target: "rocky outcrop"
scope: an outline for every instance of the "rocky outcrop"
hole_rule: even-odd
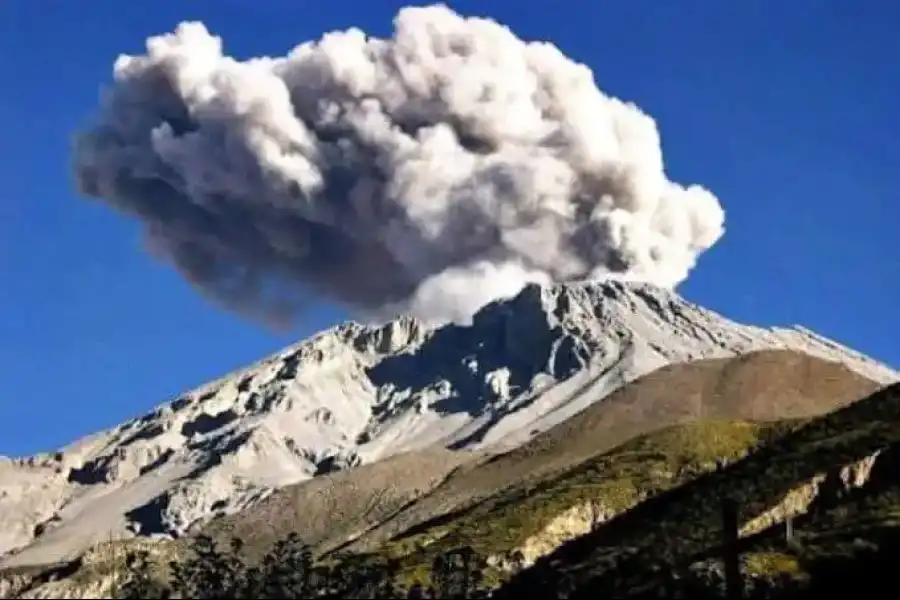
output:
[[[617,511],[605,505],[602,501],[594,500],[572,506],[555,517],[538,533],[529,537],[519,546],[506,554],[499,560],[495,560],[496,564],[507,570],[531,566],[537,559],[550,553],[565,542],[595,530],[604,523],[623,511]]]
[[[892,445],[884,449],[880,449],[861,459],[845,465],[840,465],[817,474],[809,480],[788,491],[782,499],[760,514],[746,521],[741,527],[739,532],[742,537],[749,536],[803,514],[820,505],[826,506],[835,504],[848,493],[857,488],[863,488],[869,485],[880,485],[881,472],[894,471],[900,457],[900,446]],[[884,468],[887,463],[890,467]]]

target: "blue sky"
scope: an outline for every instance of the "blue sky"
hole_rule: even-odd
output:
[[[447,3],[463,13],[489,15],[511,26],[521,38],[553,40],[568,56],[590,65],[602,90],[636,103],[658,120],[670,179],[706,185],[718,196],[726,211],[726,236],[703,257],[690,279],[678,289],[684,296],[738,320],[764,325],[800,323],[891,364],[900,367],[900,242],[900,152],[895,140],[900,128],[900,78],[898,74],[900,3],[890,0],[711,2],[707,1],[473,0]],[[405,3],[382,0],[194,0],[115,1],[5,0],[0,5],[0,177],[4,183],[0,209],[0,453],[18,455],[49,449],[141,413],[157,403],[342,319],[345,315],[327,305],[316,306],[294,331],[275,333],[208,304],[170,269],[143,252],[137,224],[75,194],[69,169],[69,136],[95,108],[99,84],[108,82],[118,53],[142,53],[147,36],[172,30],[181,20],[202,20],[213,33],[223,36],[227,53],[241,57],[282,54],[301,41],[354,25],[380,37],[390,33],[392,15]]]

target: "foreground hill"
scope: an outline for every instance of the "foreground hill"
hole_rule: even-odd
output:
[[[896,548],[899,537],[900,492],[897,463],[900,446],[900,384],[894,384],[846,407],[794,427],[793,431],[779,435],[743,459],[651,498],[593,531],[563,545],[508,582],[496,597],[513,598],[527,592],[548,597],[564,595],[582,599],[610,593],[619,598],[659,592],[669,581],[715,567],[722,550],[721,500],[726,497],[737,502],[739,530],[747,575],[780,575],[803,580],[822,573],[821,564],[840,565],[836,558],[867,557],[881,545]],[[792,518],[794,538],[788,541],[783,530],[785,518]]]
[[[880,386],[842,365],[791,351],[760,351],[728,359],[709,359],[663,367],[637,380],[517,448],[500,454],[454,452],[439,448],[406,454],[283,488],[246,510],[211,521],[203,530],[219,538],[239,537],[247,543],[246,559],[252,560],[286,531],[295,531],[319,553],[354,551],[400,560],[404,582],[427,579],[426,569],[438,554],[466,545],[491,559],[494,580],[501,580],[517,559],[525,567],[565,542],[616,520],[617,516],[640,509],[642,501],[685,484],[722,465],[733,463],[811,418],[844,406],[876,390]],[[75,595],[98,588],[116,555],[94,552],[61,583],[34,586],[32,596]],[[172,542],[159,542],[154,549],[162,561],[177,555],[190,538]]]
[[[429,328],[403,317],[376,328],[351,323],[333,328],[247,368],[187,393],[139,418],[74,443],[54,453],[0,462],[0,566],[18,566],[70,559],[110,536],[178,537],[201,526],[215,516],[233,514],[260,503],[278,489],[336,471],[426,448],[465,450],[468,454],[424,470],[424,482],[393,500],[401,504],[426,492],[460,461],[515,448],[661,366],[708,358],[735,356],[766,349],[790,349],[839,363],[875,383],[886,383],[899,377],[892,369],[803,329],[765,329],[742,325],[686,301],[673,293],[644,284],[607,282],[547,287],[529,286],[513,299],[488,305],[473,317],[472,325]],[[448,491],[433,507],[382,526],[372,539],[398,531],[407,518],[412,523],[471,498],[472,483],[463,483],[460,493]],[[640,417],[631,427],[624,409],[621,424],[609,427],[611,432],[641,432]],[[484,494],[495,490],[488,482]]]

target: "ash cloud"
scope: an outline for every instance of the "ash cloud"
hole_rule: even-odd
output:
[[[376,39],[357,29],[328,33],[319,40],[302,43],[282,57],[239,61],[224,54],[222,41],[197,22],[182,23],[172,33],[147,39],[145,55],[121,57],[115,62],[113,84],[104,92],[96,118],[75,138],[74,163],[80,191],[142,221],[149,250],[175,267],[195,287],[228,308],[268,320],[288,321],[311,297],[339,303],[361,316],[381,317],[404,311],[430,321],[465,320],[484,303],[516,293],[526,282],[553,282],[618,277],[673,287],[686,278],[697,258],[723,235],[724,214],[716,197],[702,187],[677,185],[666,178],[656,124],[635,106],[603,94],[588,68],[571,60],[551,44],[521,41],[507,28],[488,19],[462,17],[443,5],[403,8],[395,18],[392,38]]]

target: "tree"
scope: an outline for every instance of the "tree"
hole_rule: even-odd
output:
[[[434,561],[432,571],[432,580],[434,585],[436,598],[476,598],[483,591],[484,573],[487,567],[487,561],[479,555],[470,547],[464,547],[439,556]]]
[[[139,550],[128,553],[125,564],[127,571],[125,580],[118,584],[112,592],[113,598],[122,599],[158,599],[169,598],[171,594],[170,590],[153,576],[149,554],[146,550]]]
[[[207,535],[197,536],[180,560],[170,562],[171,578],[168,586],[162,585],[153,575],[147,551],[132,552],[127,559],[127,576],[114,597],[119,598],[194,598],[198,600],[256,598],[264,600],[279,598],[369,598],[376,599],[399,598],[470,598],[487,597],[483,583],[487,561],[468,547],[452,551],[436,559],[431,588],[426,590],[417,583],[408,592],[397,585],[399,560],[357,555],[333,555],[322,562],[315,562],[311,549],[295,534],[291,534],[275,543],[269,552],[255,565],[245,562],[242,543],[235,538],[224,551]]]
[[[304,598],[313,597],[313,591],[318,587],[316,579],[323,575],[314,571],[312,552],[302,541],[296,533],[292,532],[286,537],[278,541],[270,552],[264,557],[259,573],[259,598]]]
[[[253,581],[248,580],[249,571],[244,566],[239,557],[241,542],[236,539],[231,542],[230,554],[221,552],[212,538],[206,535],[200,535],[195,539],[190,551],[192,555],[184,561],[171,561],[173,591],[184,597],[200,600],[209,600],[225,598],[240,598],[252,595]]]

